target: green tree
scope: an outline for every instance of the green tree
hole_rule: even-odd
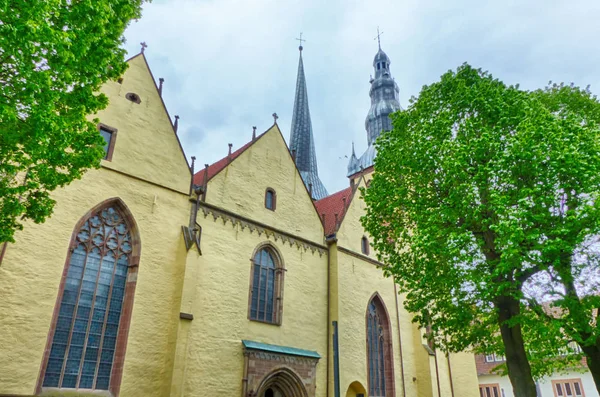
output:
[[[124,60],[125,51],[120,47],[124,41],[123,32],[131,20],[140,17],[142,0],[0,0],[0,242],[13,241],[14,231],[23,228],[23,220],[30,219],[37,223],[43,222],[52,212],[54,204],[49,192],[80,177],[87,169],[99,166],[103,153],[104,142],[96,128],[96,120],[90,121],[88,117],[107,106],[107,97],[97,92],[104,82],[118,78],[126,68]]]
[[[368,211],[361,221],[372,236],[381,260],[390,265],[386,271],[406,294],[406,306],[422,326],[431,325],[437,347],[447,351],[497,352],[505,355],[507,371],[517,397],[536,397],[534,378],[573,363],[581,356],[562,354],[571,340],[581,343],[598,386],[596,355],[599,340],[591,310],[598,307],[597,285],[582,287],[596,268],[589,249],[600,229],[600,204],[597,199],[600,189],[600,104],[587,90],[556,85],[534,92],[523,91],[516,86],[507,86],[487,73],[466,64],[443,75],[440,81],[423,88],[418,99],[412,98],[408,109],[393,115],[393,130],[378,138],[374,179],[363,193]]]

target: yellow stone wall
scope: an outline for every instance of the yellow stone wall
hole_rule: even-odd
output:
[[[320,252],[276,239],[272,233],[254,230],[209,214],[205,217],[202,209],[198,215],[198,222],[202,227],[202,257],[189,253],[182,307],[194,315],[194,321],[181,320],[180,333],[186,335],[186,346],[178,353],[179,371],[174,378],[172,395],[196,396],[199,390],[210,391],[211,395],[240,396],[243,376],[243,339],[316,351],[323,357],[317,367],[317,396],[326,396],[327,318],[327,257],[323,239],[323,229],[312,203],[289,155],[282,136],[276,125],[208,183],[207,198],[208,203],[272,227],[266,230],[283,230],[311,241],[322,248]],[[269,241],[279,253],[286,269],[284,283],[282,324],[277,326],[248,320],[248,305],[252,256],[257,246]],[[277,206],[275,212],[264,208],[264,196],[267,186],[277,191]]]
[[[226,168],[209,182],[207,192],[207,202],[254,220],[318,243],[323,244],[323,231],[321,222],[302,180],[294,165],[282,135],[277,125],[275,125]],[[265,190],[269,187],[275,189],[277,197],[276,211],[267,210],[264,206]]]
[[[133,59],[121,85],[111,82],[104,88],[112,104],[98,116],[102,122],[118,129],[112,162],[102,161],[103,168],[87,172],[83,178],[52,194],[57,202],[53,216],[41,225],[27,223],[24,230],[15,235],[16,243],[9,245],[0,268],[0,394],[19,395],[32,395],[35,389],[69,244],[74,226],[82,216],[103,200],[118,197],[128,206],[139,228],[142,247],[121,388],[121,396],[168,396],[175,351],[179,305],[184,266],[181,253],[185,249],[181,235],[181,225],[187,224],[189,207],[187,192],[190,173],[168,120],[142,56]],[[127,92],[136,92],[143,101],[138,105],[123,98]]]
[[[116,145],[111,162],[103,162],[103,166],[183,192],[189,192],[191,174],[173,130],[172,125],[163,104],[144,56],[139,55],[128,60],[129,67],[123,76],[122,83],[108,82],[101,91],[108,96],[110,101],[109,107],[97,115],[101,123],[118,129]],[[142,103],[138,104],[124,98],[128,93],[136,93],[140,98]]]

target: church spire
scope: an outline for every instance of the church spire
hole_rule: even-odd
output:
[[[291,129],[290,146],[290,150],[294,153],[297,167],[307,188],[312,192],[312,198],[317,200],[327,196],[328,194],[324,186],[318,177],[318,173],[315,148],[308,102],[307,91],[302,55],[303,46],[301,41],[305,41],[300,34],[300,44],[299,49],[300,53],[294,105]]]
[[[374,144],[382,131],[388,131],[392,129],[392,123],[389,115],[401,109],[399,102],[399,88],[391,74],[390,68],[391,60],[381,48],[380,40],[381,34],[378,28],[378,35],[374,38],[378,40],[378,51],[375,56],[373,62],[375,77],[370,79],[371,87],[369,93],[371,100],[371,106],[369,111],[365,120],[365,128],[367,132],[367,136],[368,148],[358,160],[351,158],[348,167],[348,176],[354,175],[362,169],[367,169],[373,166],[377,150]]]

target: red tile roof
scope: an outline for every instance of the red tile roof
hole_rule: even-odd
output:
[[[232,153],[230,157],[229,155],[208,166],[208,177],[207,181],[211,180],[215,176],[221,171],[229,164],[243,153],[247,149],[261,137],[267,132],[265,132],[244,145]],[[193,183],[196,185],[202,185],[204,181],[205,169],[202,169],[194,174]]]
[[[335,220],[335,214],[338,214],[338,224],[340,224],[343,218],[353,196],[353,187],[349,187],[340,191],[330,195],[314,203],[320,217],[323,221],[323,215],[325,215],[324,224],[324,231],[326,236],[333,234],[337,231],[337,226]],[[344,209],[344,199],[345,197],[345,207]]]

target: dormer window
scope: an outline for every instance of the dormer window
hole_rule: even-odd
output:
[[[367,237],[365,236],[364,235],[361,241],[361,250],[364,255],[369,255],[369,250],[370,246],[369,245],[369,241]]]
[[[274,211],[276,207],[276,193],[273,189],[269,188],[267,188],[265,194],[265,208]]]

